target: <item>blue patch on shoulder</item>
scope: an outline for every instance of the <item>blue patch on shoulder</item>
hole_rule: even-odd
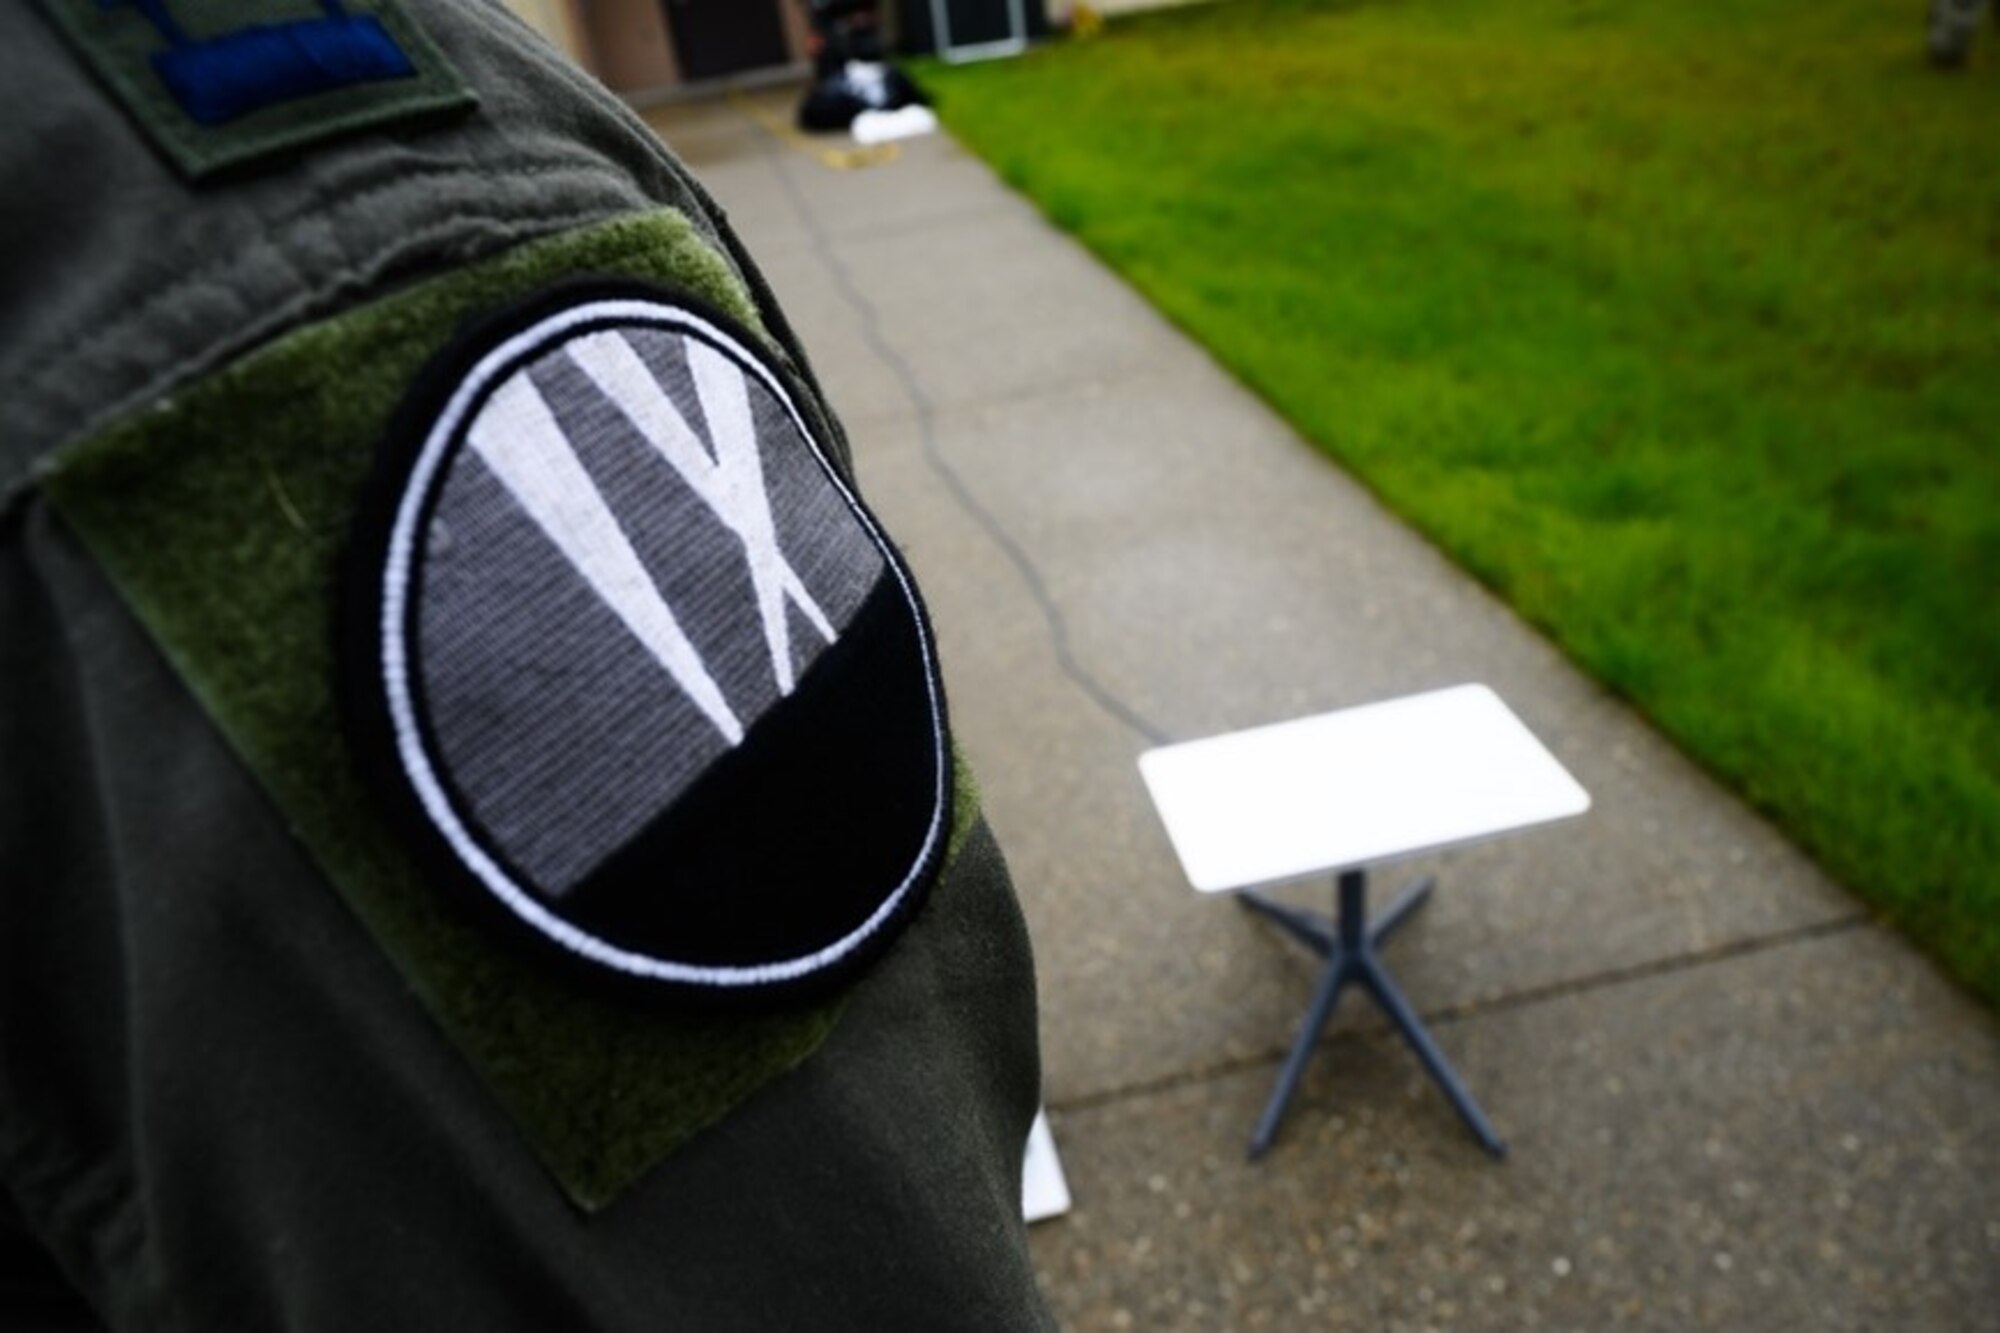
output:
[[[188,117],[203,125],[223,124],[264,108],[361,84],[416,76],[416,68],[388,31],[373,16],[348,14],[340,0],[320,0],[325,18],[254,26],[204,40],[192,40],[173,17],[164,0],[99,0],[100,9],[134,8],[144,15],[170,44],[152,56],[152,66]]]

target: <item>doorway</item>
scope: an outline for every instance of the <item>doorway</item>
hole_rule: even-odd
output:
[[[745,71],[786,65],[791,62],[778,0],[663,0],[683,80],[690,81],[716,78]]]

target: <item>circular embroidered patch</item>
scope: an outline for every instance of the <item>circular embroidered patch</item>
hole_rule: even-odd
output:
[[[372,517],[357,534],[350,571],[349,698],[429,859],[507,922],[598,970],[701,993],[771,993],[825,982],[873,957],[908,919],[936,870],[947,834],[951,783],[936,655],[915,587],[894,549],[834,467],[760,343],[717,313],[640,287],[570,289],[487,325],[442,356],[407,402]]]

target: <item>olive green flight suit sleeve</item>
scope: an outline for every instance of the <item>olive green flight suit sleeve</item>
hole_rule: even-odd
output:
[[[64,466],[104,437],[149,443],[148,422],[178,420],[241,367],[319,347],[318,330],[400,306],[530,256],[678,227],[715,260],[710,281],[740,296],[844,464],[844,443],[782,314],[710,199],[632,115],[487,0],[403,0],[479,103],[471,115],[405,127],[377,125],[211,182],[180,178],[31,6],[0,8],[0,176],[10,193],[0,235],[0,582],[0,1327],[189,1330],[1007,1329],[1047,1327],[1020,1224],[1020,1151],[1039,1094],[1032,967],[1020,912],[991,833],[969,817],[926,905],[882,960],[819,1009],[797,1056],[682,1138],[644,1138],[638,1162],[616,1157],[630,1130],[618,1087],[566,1082],[551,1123],[618,1159],[589,1190],[567,1187],[499,1086],[534,1086],[536,1069],[504,1071],[504,1034],[476,1061],[331,875],[313,815],[190,678],[172,623],[137,594],[169,585],[173,552],[118,547],[119,495],[89,494]],[[325,681],[276,681],[255,706],[283,717],[289,688],[325,693]]]

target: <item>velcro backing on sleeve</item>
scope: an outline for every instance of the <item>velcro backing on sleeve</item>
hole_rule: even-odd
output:
[[[757,330],[757,314],[726,263],[674,212],[631,217],[533,244],[295,332],[173,397],[57,454],[44,479],[49,497],[106,570],[192,692],[268,792],[299,837],[579,1207],[601,1208],[655,1162],[817,1048],[837,1022],[840,999],[771,1013],[674,1012],[577,987],[500,946],[449,910],[368,787],[339,722],[333,597],[354,511],[393,413],[423,366],[470,316],[580,273],[651,281],[684,291]],[[947,860],[977,820],[976,802],[960,769]]]

